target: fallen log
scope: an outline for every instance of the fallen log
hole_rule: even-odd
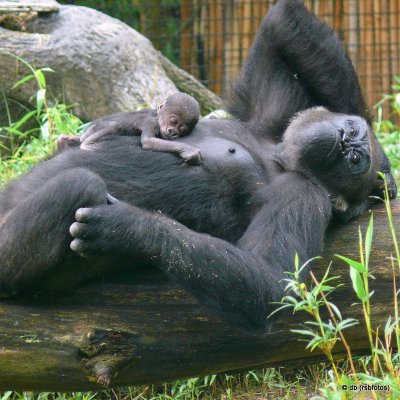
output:
[[[186,377],[237,369],[247,369],[286,363],[310,363],[321,359],[321,353],[305,351],[305,343],[297,339],[290,329],[299,326],[304,316],[282,315],[275,323],[270,334],[243,329],[228,321],[225,315],[199,303],[185,291],[170,282],[158,272],[143,271],[106,281],[88,284],[61,298],[48,300],[9,299],[0,301],[0,390],[70,391],[98,389],[105,385],[117,386],[166,381]],[[361,323],[345,332],[353,352],[360,352],[369,348],[366,330],[362,322],[362,314],[360,305],[352,306],[357,300],[352,290],[347,267],[334,257],[335,252],[358,260],[358,226],[365,232],[369,219],[369,212],[349,224],[336,227],[329,232],[323,259],[314,270],[321,275],[331,260],[335,260],[332,269],[344,285],[336,291],[333,300],[345,316],[359,319]],[[384,206],[374,207],[375,223],[373,248],[370,260],[370,268],[375,278],[371,283],[375,293],[372,298],[372,326],[383,326],[389,315],[393,314],[393,290],[391,262],[386,258],[394,253]],[[395,224],[400,223],[400,202],[395,200],[392,204]],[[338,344],[334,349],[338,358],[345,353]],[[118,371],[112,378],[110,383],[110,371]]]

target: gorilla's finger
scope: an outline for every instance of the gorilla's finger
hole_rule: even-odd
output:
[[[88,136],[89,137],[95,133],[98,127],[99,126],[95,123],[91,123],[84,131],[80,138],[81,143],[86,140],[87,140]]]
[[[93,208],[80,208],[76,211],[75,216],[76,221],[81,222],[85,222],[89,220],[93,214]]]
[[[117,134],[118,127],[118,123],[114,121],[111,121],[106,123],[101,124],[97,124],[88,127],[88,128],[81,137],[81,143],[90,144],[98,141],[105,136],[109,136]]]
[[[106,193],[106,196],[107,204],[111,205],[119,203],[120,201],[108,193]]]
[[[70,226],[69,231],[72,237],[77,238],[79,237],[84,238],[87,236],[87,232],[86,225],[88,224],[83,224],[79,222],[75,222]]]
[[[83,257],[85,257],[85,246],[83,241],[79,239],[74,239],[70,244],[70,249]]]

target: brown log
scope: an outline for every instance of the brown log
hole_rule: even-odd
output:
[[[247,369],[279,364],[308,363],[321,359],[321,353],[305,351],[305,345],[289,329],[298,326],[305,316],[286,314],[278,318],[269,334],[245,329],[229,321],[226,316],[200,304],[186,292],[155,271],[142,271],[128,276],[116,277],[111,281],[92,283],[70,291],[70,295],[55,299],[10,299],[0,301],[0,390],[68,391],[98,389],[104,385],[117,386],[166,381],[180,378],[236,369]],[[359,319],[361,323],[345,332],[353,352],[361,352],[369,348],[367,333],[362,321],[361,306],[352,304],[357,301],[350,284],[348,268],[334,257],[335,252],[358,260],[358,227],[365,231],[371,214],[367,213],[348,225],[337,226],[328,233],[324,257],[315,271],[321,275],[333,259],[332,273],[339,276],[344,285],[335,292],[333,300],[345,316]],[[372,318],[374,327],[383,326],[389,315],[393,315],[393,290],[391,262],[386,258],[394,253],[385,209],[381,206],[374,209],[375,228],[370,267],[375,279],[371,284],[375,293],[372,298]],[[400,202],[394,201],[392,205],[396,226],[400,221]],[[110,380],[105,378],[111,367],[119,372]],[[333,349],[338,357],[345,353],[339,345]]]

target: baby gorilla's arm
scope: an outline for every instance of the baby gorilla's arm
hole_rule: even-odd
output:
[[[141,138],[142,148],[145,150],[176,153],[189,165],[199,165],[201,162],[201,157],[200,150],[196,148],[180,142],[165,140],[157,137],[160,130],[159,125],[156,119],[150,119],[144,123]]]

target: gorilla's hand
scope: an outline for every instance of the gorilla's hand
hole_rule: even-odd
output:
[[[181,157],[183,161],[189,165],[200,165],[201,163],[201,154],[199,149],[190,146],[186,146],[183,150],[179,152],[179,156]]]

